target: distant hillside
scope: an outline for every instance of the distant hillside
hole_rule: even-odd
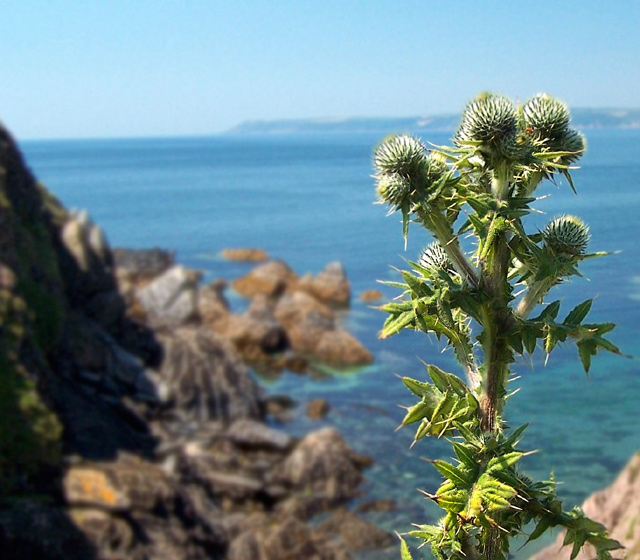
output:
[[[302,119],[263,121],[246,121],[226,132],[230,134],[281,134],[327,132],[368,132],[385,133],[405,131],[417,132],[424,131],[452,131],[459,125],[460,114],[445,114],[441,115],[395,118],[354,118],[332,119]],[[614,109],[574,108],[572,112],[572,125],[580,129],[603,128],[640,128],[640,109]]]

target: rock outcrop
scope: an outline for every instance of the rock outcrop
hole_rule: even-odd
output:
[[[603,524],[609,531],[610,536],[621,543],[626,549],[613,552],[613,558],[624,558],[628,560],[640,560],[640,453],[636,453],[631,459],[611,486],[595,493],[586,500],[582,507],[586,515],[594,520]],[[564,532],[558,536],[555,543],[533,556],[530,560],[570,560],[572,546],[562,547]],[[594,557],[593,549],[588,545],[577,554],[576,560],[588,560]]]
[[[271,261],[257,275],[258,294],[245,314],[233,314],[223,294],[223,282],[201,287],[199,274],[175,264],[172,253],[156,249],[143,251],[111,250],[102,230],[84,212],[70,213],[34,179],[10,136],[0,126],[0,434],[0,549],[7,558],[78,559],[263,559],[301,558],[347,560],[349,543],[317,530],[306,521],[356,497],[368,460],[354,452],[335,430],[319,430],[298,440],[267,425],[266,414],[285,414],[291,399],[266,396],[246,364],[265,357],[293,365],[299,359],[291,338],[304,337],[278,319],[280,300],[298,276],[282,262]],[[315,302],[313,323],[320,340],[337,335],[336,318]],[[334,265],[328,272],[332,282],[341,275]],[[312,298],[307,292],[291,291],[290,297]]]

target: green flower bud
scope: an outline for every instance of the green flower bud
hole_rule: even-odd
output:
[[[408,135],[401,135],[392,137],[385,141],[376,149],[374,159],[374,165],[378,175],[383,175],[396,173],[406,177],[414,177],[422,174],[426,171],[427,161],[426,146],[418,139]]]
[[[485,143],[497,141],[506,136],[511,136],[516,133],[518,117],[512,102],[507,97],[491,94],[482,94],[467,105],[463,114],[462,122],[456,136],[456,142],[477,141]]]
[[[562,164],[569,165],[579,159],[586,149],[586,140],[583,134],[574,129],[568,129],[562,137],[557,142],[557,150],[559,151],[572,152],[572,154],[562,157]]]
[[[544,139],[558,139],[566,132],[570,119],[570,113],[568,107],[562,102],[546,94],[539,94],[526,102],[523,107],[523,116],[527,127],[531,128],[536,135]]]
[[[497,148],[499,152],[505,159],[520,162],[525,162],[531,155],[533,151],[533,144],[530,137],[524,133],[519,133],[502,137],[497,144]]]
[[[405,177],[396,173],[379,176],[376,191],[380,201],[389,205],[394,211],[410,204],[412,192],[411,182]]]
[[[544,244],[552,250],[556,256],[575,257],[583,254],[588,244],[590,237],[589,228],[580,218],[570,215],[562,215],[555,218],[548,224],[543,232],[543,236]]]
[[[431,242],[423,251],[418,260],[418,264],[425,269],[434,270],[441,269],[449,271],[453,271],[454,269],[453,265],[443,247],[437,242]]]

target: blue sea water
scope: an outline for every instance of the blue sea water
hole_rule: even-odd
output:
[[[366,499],[392,497],[400,504],[397,512],[372,514],[370,518],[390,530],[407,531],[412,523],[431,523],[437,513],[415,489],[436,489],[440,476],[421,458],[442,456],[448,452],[441,442],[424,440],[410,450],[411,429],[394,432],[404,414],[399,404],[412,404],[412,398],[394,374],[424,377],[420,359],[457,372],[452,356],[424,334],[405,332],[382,342],[376,337],[385,315],[358,299],[363,290],[379,288],[388,299],[397,293],[376,281],[393,278],[393,267],[403,268],[405,258],[413,260],[429,240],[424,230],[412,229],[405,253],[398,216],[386,216],[386,209],[374,204],[371,153],[381,136],[368,134],[233,136],[194,138],[22,142],[22,149],[34,173],[67,207],[86,208],[107,233],[112,246],[142,248],[158,246],[176,251],[179,262],[205,272],[205,278],[234,278],[249,271],[250,265],[225,261],[218,255],[224,247],[260,247],[289,263],[298,273],[317,272],[333,259],[343,262],[353,289],[352,309],[341,318],[375,355],[375,364],[362,370],[303,377],[288,373],[263,383],[269,392],[290,394],[302,403],[293,422],[284,427],[297,434],[328,424],[338,427],[352,446],[377,461],[367,472]],[[610,483],[632,454],[640,449],[640,361],[606,354],[594,360],[588,379],[580,367],[575,349],[569,345],[554,352],[545,366],[542,354],[513,368],[522,377],[512,385],[521,391],[510,400],[506,418],[512,426],[530,422],[521,447],[541,450],[522,462],[529,474],[546,480],[552,470],[568,507],[579,504],[590,493]],[[536,194],[547,196],[534,205],[542,213],[531,216],[529,227],[540,228],[557,213],[575,213],[587,221],[593,234],[590,249],[618,252],[583,264],[584,279],[577,278],[556,291],[566,313],[578,302],[595,296],[591,317],[593,321],[612,321],[618,325],[610,338],[628,354],[640,357],[640,130],[597,130],[588,132],[589,149],[573,176],[579,194],[575,196],[565,181],[541,186]],[[317,397],[327,398],[333,410],[323,422],[313,422],[304,416],[304,402]],[[442,133],[423,138],[435,144],[448,143],[448,135]],[[534,542],[515,556],[524,558],[541,546]],[[231,298],[238,310],[246,304],[238,297]],[[384,558],[370,552],[366,558]]]

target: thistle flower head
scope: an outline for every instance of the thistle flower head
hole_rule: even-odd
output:
[[[562,215],[555,218],[548,224],[543,232],[543,239],[546,246],[551,248],[555,255],[560,256],[576,257],[584,253],[590,238],[589,228],[580,218],[570,215]]]
[[[526,133],[521,133],[517,134],[513,134],[502,137],[497,144],[497,148],[500,154],[506,159],[516,161],[525,161],[530,157],[533,152],[533,144],[531,139]]]
[[[406,177],[414,177],[415,175],[424,173],[427,165],[427,158],[426,149],[423,143],[417,138],[407,135],[397,135],[386,140],[376,149],[374,157],[374,165],[378,176],[396,173]]]
[[[516,131],[518,118],[514,105],[507,97],[491,94],[483,94],[468,103],[464,111],[462,121],[456,136],[456,142],[477,141],[485,143],[496,141],[506,136],[514,135]]]
[[[560,138],[566,132],[570,119],[570,113],[568,107],[562,102],[546,94],[539,94],[526,102],[523,107],[523,115],[526,126],[532,129],[536,135],[544,139],[549,139],[554,140]]]
[[[380,202],[385,203],[393,210],[398,210],[410,203],[412,191],[413,190],[409,179],[397,173],[381,175],[378,179],[376,189]]]
[[[431,242],[422,252],[418,260],[418,264],[422,267],[429,270],[436,270],[441,269],[449,271],[454,270],[454,268],[447,254],[439,242]]]
[[[586,140],[583,134],[574,129],[567,129],[560,139],[557,141],[558,151],[573,152],[569,155],[563,156],[562,163],[566,165],[569,165],[579,159],[586,149]]]

